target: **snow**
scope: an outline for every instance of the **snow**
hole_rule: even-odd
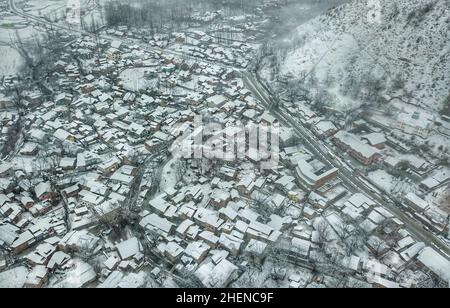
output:
[[[226,259],[223,259],[220,263],[216,265],[212,262],[208,262],[203,264],[195,273],[195,274],[202,282],[207,288],[215,288],[226,287],[232,275],[236,272],[238,268],[232,263]]]
[[[450,261],[443,257],[437,252],[433,248],[427,247],[419,254],[418,259],[421,262],[436,274],[450,283]]]
[[[448,94],[450,81],[450,64],[449,41],[448,21],[449,11],[445,0],[435,1],[435,5],[428,13],[422,14],[420,22],[410,17],[416,12],[420,12],[429,1],[417,1],[413,0],[397,1],[380,0],[380,6],[384,8],[380,24],[367,18],[369,8],[364,1],[353,1],[325,15],[319,17],[299,27],[296,32],[287,37],[283,43],[289,45],[285,59],[282,58],[280,73],[298,79],[305,74],[310,74],[318,79],[320,85],[332,94],[333,100],[328,103],[338,109],[358,107],[363,101],[354,100],[343,94],[343,81],[350,75],[359,79],[368,74],[387,81],[389,85],[395,76],[402,75],[406,81],[406,89],[410,91],[422,106],[435,111],[440,109],[445,98]],[[334,85],[325,85],[328,76],[335,77]],[[398,10],[398,16],[391,16],[396,6]],[[270,74],[268,67],[264,72],[265,77]]]
[[[371,183],[376,183],[377,187],[381,188],[387,192],[389,192],[393,191],[394,187],[395,187],[396,179],[385,171],[383,170],[378,170],[371,172],[368,174],[368,178],[373,182]]]
[[[61,281],[57,283],[54,287],[59,288],[81,288],[94,281],[96,277],[96,274],[92,266],[87,263],[83,261],[78,259],[73,260],[69,261],[69,265],[71,268],[71,270],[65,273],[65,278]]]
[[[24,266],[18,266],[20,267],[13,268],[4,272],[0,273],[0,288],[22,288],[26,281],[29,272],[27,268]]]
[[[121,79],[121,83],[124,88],[129,91],[140,91],[145,90],[155,82],[154,80],[150,80],[145,77],[147,72],[151,70],[150,68],[130,68],[132,69],[127,69],[122,72],[119,77]]]
[[[126,260],[134,256],[139,253],[142,249],[141,250],[141,245],[138,239],[134,237],[117,245],[116,246],[116,250],[117,249],[122,260]]]

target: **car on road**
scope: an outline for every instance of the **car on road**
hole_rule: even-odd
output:
[[[422,225],[422,228],[427,231],[430,231],[430,228],[425,225]]]

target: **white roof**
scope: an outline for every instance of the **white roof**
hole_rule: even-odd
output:
[[[60,141],[64,141],[72,135],[68,132],[62,129],[59,129],[55,131],[54,136],[56,138],[60,140]]]
[[[226,259],[222,259],[216,266],[213,262],[204,263],[195,273],[195,274],[202,282],[205,287],[211,288],[215,288],[226,287],[226,285],[229,281],[233,274],[238,268],[232,263]]]
[[[141,252],[142,248],[142,247],[139,241],[136,237],[134,237],[130,239],[120,243],[121,244],[116,245],[116,249],[117,249],[120,256],[123,260],[129,259],[130,258]]]
[[[387,141],[384,134],[382,133],[372,133],[370,134],[365,135],[361,138],[366,139],[367,139],[371,145],[376,145],[384,143]]]
[[[149,226],[160,230],[167,234],[171,231],[174,225],[170,221],[155,214],[152,214],[145,217],[141,220],[140,225],[145,228]]]
[[[418,260],[432,271],[437,275],[450,283],[450,261],[442,256],[435,250],[429,247],[427,247],[422,250],[418,257]]]
[[[359,153],[364,157],[366,158],[370,158],[375,155],[379,153],[378,149],[377,149],[366,144],[362,142],[360,138],[355,135],[352,134],[344,131],[339,131],[334,137],[347,146],[353,150]]]
[[[38,198],[39,198],[46,193],[51,192],[51,186],[50,182],[42,182],[36,186],[35,189],[35,193]]]
[[[251,239],[245,249],[246,252],[248,252],[260,255],[264,253],[267,247],[267,244],[263,242],[253,239]]]
[[[409,192],[405,197],[406,200],[418,207],[424,210],[428,208],[429,207],[429,203],[418,196],[412,192]]]
[[[207,245],[207,244],[202,241],[197,241],[195,242],[191,242],[186,248],[184,252],[187,255],[192,257],[197,260],[200,259],[200,258],[202,255],[210,250],[210,246]]]
[[[321,121],[317,123],[316,122],[315,126],[318,131],[322,133],[324,133],[330,130],[337,130],[336,126],[330,121]]]

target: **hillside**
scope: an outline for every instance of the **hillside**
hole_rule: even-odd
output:
[[[288,46],[276,51],[276,60],[267,61],[262,71],[263,77],[270,80],[295,80],[300,85],[308,80],[327,92],[325,103],[339,109],[355,108],[364,103],[370,103],[385,94],[392,96],[400,96],[409,102],[434,111],[441,110],[444,102],[449,93],[450,77],[450,61],[449,0],[403,0],[399,1],[379,0],[358,0],[338,7],[302,26],[274,46]]]

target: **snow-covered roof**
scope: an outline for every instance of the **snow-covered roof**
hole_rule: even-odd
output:
[[[369,143],[374,146],[376,145],[385,143],[387,141],[385,135],[382,133],[372,133],[362,136],[362,139],[364,139],[368,140]]]
[[[419,255],[418,258],[419,261],[440,277],[450,283],[450,261],[440,255],[437,251],[429,247],[425,247]]]
[[[127,240],[116,245],[116,248],[121,258],[124,260],[131,258],[142,251],[142,246],[139,241],[136,237],[134,237]]]
[[[226,287],[233,275],[238,269],[235,265],[226,259],[222,259],[216,266],[213,262],[208,262],[203,264],[195,273],[195,274],[202,282],[205,287],[211,288],[215,288]]]

